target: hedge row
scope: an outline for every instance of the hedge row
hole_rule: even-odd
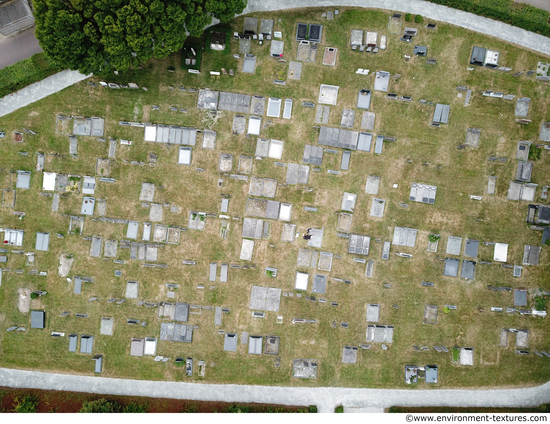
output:
[[[29,58],[16,63],[0,70],[0,98],[12,93],[31,84],[41,80],[62,70],[58,67],[48,61],[44,53],[38,53]]]
[[[427,1],[472,13],[478,15],[497,20],[526,30],[547,36],[550,36],[550,13],[532,6],[522,3],[517,3],[512,0],[427,0]]]

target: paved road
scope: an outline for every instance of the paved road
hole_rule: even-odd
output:
[[[333,8],[339,6],[351,6],[367,8],[377,8],[415,14],[420,14],[426,18],[448,23],[496,37],[550,56],[550,39],[540,35],[496,21],[458,10],[420,0],[303,0],[299,1],[291,0],[248,0],[248,5],[243,14],[259,11],[271,11],[297,8],[320,7]],[[534,2],[549,3],[549,0],[531,0]]]
[[[28,86],[16,92],[6,96],[0,99],[0,117],[1,117],[30,104],[62,90],[70,86],[91,76],[92,75],[84,75],[76,71],[65,70],[46,78],[43,80]]]
[[[35,37],[34,31],[34,27],[22,32],[12,37],[7,38],[6,40],[0,43],[0,69],[15,63],[19,61],[30,57],[35,54],[43,51]]]
[[[270,403],[288,405],[317,405],[320,412],[333,412],[336,405],[343,405],[348,412],[381,412],[385,408],[395,405],[406,406],[458,406],[503,407],[536,406],[550,401],[550,383],[533,388],[490,390],[398,390],[331,388],[301,388],[235,385],[219,385],[192,383],[128,380],[85,376],[56,374],[0,368],[0,385],[15,388],[34,388],[48,390],[61,390],[102,394],[139,396],[212,401]],[[90,360],[90,370],[93,365]]]
[[[545,10],[550,12],[550,0],[513,0],[516,2],[526,3],[538,8]]]

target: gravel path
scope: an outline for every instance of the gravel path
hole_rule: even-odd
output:
[[[0,385],[15,388],[34,388],[48,390],[60,390],[118,395],[124,395],[212,401],[266,403],[289,405],[317,405],[320,412],[333,412],[336,405],[343,405],[348,412],[381,412],[385,408],[395,405],[404,406],[458,406],[503,407],[535,406],[550,401],[550,382],[538,387],[515,389],[485,390],[400,390],[374,389],[322,388],[302,388],[235,385],[221,385],[190,383],[115,379],[109,378],[56,374],[0,368]],[[94,366],[90,360],[90,369]]]
[[[298,2],[294,0],[248,0],[248,5],[243,14],[259,11],[271,11],[296,8],[323,7],[334,10],[337,6],[350,6],[368,8],[377,8],[422,15],[426,18],[448,23],[496,37],[550,56],[550,39],[546,37],[497,21],[454,9],[420,0],[302,0]],[[525,2],[532,3],[538,2],[549,4],[548,0],[528,0]]]
[[[0,117],[1,117],[62,90],[70,86],[91,76],[90,74],[86,76],[76,71],[65,70],[51,76],[0,99]]]

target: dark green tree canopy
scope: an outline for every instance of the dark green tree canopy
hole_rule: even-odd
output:
[[[43,50],[60,65],[86,73],[96,73],[114,70],[124,70],[142,64],[153,57],[162,58],[181,49],[186,38],[186,31],[195,36],[199,36],[206,25],[210,24],[214,17],[225,23],[246,8],[246,0],[34,0],[37,37]]]

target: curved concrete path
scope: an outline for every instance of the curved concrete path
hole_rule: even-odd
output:
[[[519,45],[550,56],[550,38],[521,29],[504,23],[436,4],[420,0],[303,0],[299,1],[291,0],[248,0],[248,5],[243,14],[254,12],[301,8],[323,7],[330,8],[346,6],[354,7],[386,9],[395,11],[422,15],[426,18],[448,23],[502,39],[511,43]],[[364,27],[368,27],[368,23],[365,23]]]
[[[407,390],[332,388],[310,388],[255,386],[247,385],[223,385],[192,383],[116,379],[110,378],[58,374],[0,368],[0,385],[15,388],[32,388],[48,390],[59,390],[117,395],[125,395],[211,401],[217,401],[247,403],[265,403],[306,406],[317,405],[319,412],[334,412],[335,406],[342,405],[350,412],[357,411],[383,412],[383,408],[396,405],[403,406],[458,406],[503,407],[536,406],[550,401],[550,382],[537,387],[514,389],[476,390]]]

